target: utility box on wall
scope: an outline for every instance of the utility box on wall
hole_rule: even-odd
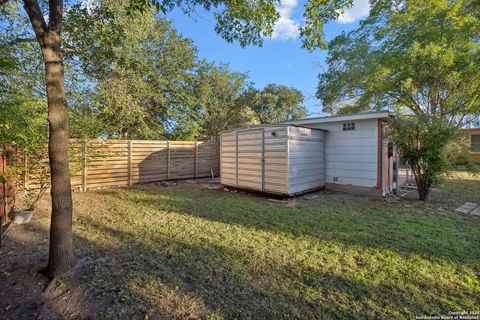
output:
[[[227,186],[281,195],[294,195],[320,188],[325,187],[325,130],[315,129],[292,125],[263,125],[226,131],[221,133],[220,152],[220,169],[221,183]]]

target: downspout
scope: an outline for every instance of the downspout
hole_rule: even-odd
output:
[[[382,196],[385,197],[386,195],[385,185],[384,178],[384,138],[385,128],[382,123],[381,138],[381,188]]]
[[[396,181],[396,192],[398,195],[400,185],[399,178],[399,157],[396,148],[394,149],[396,161],[396,170],[395,174],[396,176],[395,183]]]
[[[326,134],[328,133],[324,132],[323,133],[323,175],[324,184],[323,186],[325,190],[326,188]]]

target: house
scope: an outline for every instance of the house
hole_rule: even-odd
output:
[[[478,114],[473,116],[468,114],[465,118],[465,123],[462,127],[462,130],[467,137],[470,142],[471,149],[472,151],[472,155],[476,162],[480,163],[480,115]]]
[[[384,195],[394,191],[396,178],[394,169],[395,151],[392,144],[388,141],[387,131],[394,116],[387,111],[379,111],[345,115],[331,116],[290,121],[274,125],[263,125],[225,131],[221,133],[220,154],[221,182],[225,185],[237,188],[249,189],[277,194],[292,195],[323,187],[331,190],[374,195]]]

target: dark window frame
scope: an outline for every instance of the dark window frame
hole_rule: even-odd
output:
[[[343,131],[354,131],[355,129],[355,122],[346,122],[344,123],[343,123],[342,127]]]

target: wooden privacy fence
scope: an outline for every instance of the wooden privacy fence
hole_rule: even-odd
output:
[[[207,141],[159,141],[137,140],[91,140],[84,142],[72,140],[70,144],[69,156],[71,171],[72,190],[84,190],[100,187],[128,185],[166,180],[206,177],[219,174],[219,152],[218,143]],[[22,165],[25,171],[23,184],[26,189],[39,187],[39,176],[46,176],[44,170],[48,169],[48,158],[45,151],[41,155],[23,156]]]

